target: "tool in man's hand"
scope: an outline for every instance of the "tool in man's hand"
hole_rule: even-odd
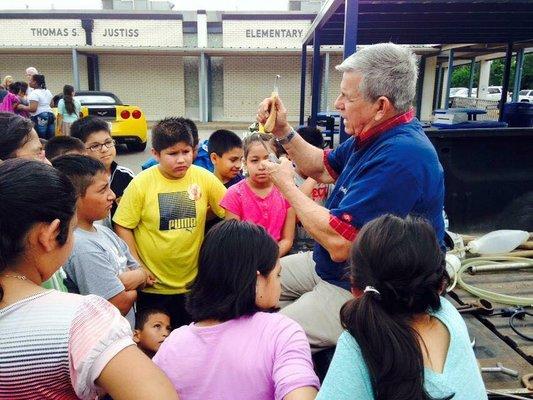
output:
[[[484,373],[501,373],[514,377],[518,377],[519,375],[517,371],[504,367],[502,363],[497,362],[496,367],[485,367],[481,368],[481,372]]]
[[[279,87],[278,82],[281,75],[276,75],[273,90],[271,96],[271,101],[269,113],[267,120],[264,125],[264,131],[267,133],[271,133],[275,126],[277,112],[275,103],[279,93]]]
[[[275,101],[278,95],[279,91],[279,81],[280,75],[276,75],[273,90],[271,96],[271,103],[269,112],[269,116],[264,125],[259,123],[259,135],[261,139],[261,143],[268,154],[269,161],[280,164],[280,160],[265,142],[268,142],[274,137],[271,133],[275,126],[277,111],[275,105]]]
[[[479,299],[478,301],[459,306],[458,305],[457,309],[460,314],[464,314],[468,313],[486,316],[493,314],[494,310],[492,303],[487,300],[483,299]]]

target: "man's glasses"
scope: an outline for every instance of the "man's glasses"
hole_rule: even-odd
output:
[[[108,140],[103,143],[99,143],[91,145],[92,146],[87,147],[87,149],[93,152],[99,152],[103,151],[103,147],[105,146],[108,149],[115,147],[116,143],[116,141],[114,140]]]

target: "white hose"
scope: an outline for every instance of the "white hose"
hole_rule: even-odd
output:
[[[519,262],[525,265],[524,269],[533,267],[533,259],[520,257],[502,256],[487,256],[485,257],[479,257],[463,260],[462,264],[456,275],[456,281],[458,285],[470,293],[480,298],[498,303],[516,306],[533,306],[533,298],[530,297],[514,296],[499,293],[476,287],[463,281],[463,275],[470,267],[482,265],[495,264],[502,261],[509,262]]]

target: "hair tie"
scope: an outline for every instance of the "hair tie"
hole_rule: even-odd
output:
[[[366,286],[364,290],[364,293],[373,292],[379,295],[380,295],[380,293],[377,289],[372,286]]]

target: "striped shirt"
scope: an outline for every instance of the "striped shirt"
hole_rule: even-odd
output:
[[[120,314],[116,308],[102,298],[92,295],[84,296],[50,290],[32,296],[0,309],[0,399],[18,400],[49,399],[59,400],[68,399],[94,399],[98,393],[98,389],[94,383],[108,362],[125,347],[133,345],[130,325]]]

